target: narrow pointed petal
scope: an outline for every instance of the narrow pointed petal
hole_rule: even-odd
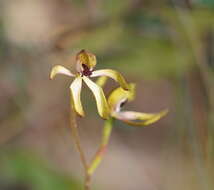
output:
[[[50,77],[52,80],[57,74],[61,74],[69,76],[74,77],[75,75],[71,73],[68,69],[60,65],[58,65],[54,66],[51,70]]]
[[[102,88],[92,81],[87,77],[84,76],[83,79],[84,81],[93,93],[96,100],[97,107],[99,115],[103,118],[106,119],[110,118],[109,117],[109,107],[108,105],[103,91]]]
[[[112,112],[113,111],[118,111],[116,112],[120,111],[120,109],[122,105],[123,104],[128,101],[132,101],[135,97],[135,84],[131,83],[129,85],[129,90],[124,90],[120,87],[115,89],[116,90],[113,90],[109,96],[108,101],[109,106]]]
[[[164,110],[158,113],[151,114],[147,113],[143,113],[130,111],[118,112],[113,114],[113,118],[114,117],[127,123],[128,124],[135,126],[145,126],[153,123],[157,121],[168,113],[168,110]]]
[[[128,90],[129,89],[129,85],[128,84],[125,80],[123,76],[118,72],[114,70],[108,69],[102,69],[104,70],[99,70],[93,71],[92,75],[90,76],[92,77],[105,76],[109,77],[113,79],[120,84],[120,85],[124,90]]]
[[[71,102],[74,108],[78,115],[83,116],[84,116],[84,112],[81,101],[81,93],[82,83],[82,79],[79,75],[79,77],[75,78],[71,85],[70,86],[71,96],[72,100],[71,101],[73,102]]]

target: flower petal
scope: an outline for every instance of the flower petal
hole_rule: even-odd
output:
[[[134,99],[135,95],[135,84],[131,83],[129,85],[129,89],[131,90],[126,91],[128,90],[123,90],[121,87],[117,88],[110,93],[112,94],[110,94],[108,99],[108,103],[110,107],[111,111],[118,111],[116,112],[120,111],[121,105],[127,101],[132,101]]]
[[[143,126],[151,124],[157,121],[168,113],[168,110],[167,110],[160,111],[162,112],[152,114],[148,113],[144,113],[129,111],[120,112],[116,112],[113,114],[113,118],[114,117],[127,123],[134,126]]]
[[[96,57],[95,55],[91,53],[86,51],[87,50],[82,50],[77,54],[76,58],[77,62],[77,68],[79,72],[80,68],[82,71],[82,64],[86,65],[91,71],[96,65]]]
[[[84,116],[84,113],[83,108],[81,102],[81,91],[82,83],[82,79],[79,75],[78,77],[76,77],[70,86],[71,95],[72,99],[72,105],[73,105],[75,110],[80,116]]]
[[[103,91],[102,88],[92,81],[87,77],[84,76],[83,79],[87,85],[93,93],[95,97],[97,106],[98,112],[101,117],[105,119],[109,118],[109,107],[108,105]]]
[[[107,81],[108,78],[106,76],[102,76],[98,78],[96,82],[96,84],[100,86],[101,87],[103,87]]]
[[[111,78],[118,82],[120,85],[124,90],[128,90],[129,89],[129,85],[128,84],[125,80],[123,76],[118,72],[114,70],[108,69],[102,69],[104,70],[99,70],[93,71],[92,75],[91,76],[91,77],[106,76]]]
[[[96,56],[93,54],[89,52],[87,52],[88,55],[90,68],[94,68],[95,67],[97,63]]]
[[[66,68],[60,65],[57,65],[55,66],[51,69],[50,78],[53,79],[57,74],[61,74],[73,77],[76,76],[70,72],[71,71]]]

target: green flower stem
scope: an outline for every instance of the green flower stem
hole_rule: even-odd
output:
[[[87,172],[90,176],[93,175],[94,172],[99,165],[102,160],[107,148],[108,144],[112,129],[113,125],[113,118],[109,118],[111,119],[106,120],[104,125],[102,137],[101,143],[98,150],[95,155],[91,163],[88,168],[88,172]]]

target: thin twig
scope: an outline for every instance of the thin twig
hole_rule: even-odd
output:
[[[88,173],[88,171],[86,177],[85,175],[85,180],[84,184],[85,190],[90,190],[91,181],[91,177]]]
[[[74,111],[72,104],[72,99],[71,101],[70,118],[70,124],[72,131],[72,135],[76,146],[79,153],[81,162],[83,166],[85,174],[85,180],[84,184],[85,182],[84,188],[85,186],[85,190],[90,190],[90,177],[88,173],[88,168],[86,158],[82,147],[80,141],[80,139],[77,127],[76,117],[76,113]]]

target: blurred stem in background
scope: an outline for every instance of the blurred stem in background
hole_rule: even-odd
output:
[[[214,109],[214,96],[213,85],[214,79],[206,60],[206,50],[203,45],[204,43],[202,34],[207,34],[207,27],[202,33],[197,26],[194,19],[192,17],[193,12],[193,8],[190,1],[185,1],[186,6],[181,8],[177,5],[175,0],[173,0],[175,7],[175,12],[185,35],[186,41],[191,50],[193,56],[193,60],[195,64],[191,70],[187,74],[185,78],[187,84],[188,90],[188,94],[190,102],[191,112],[193,121],[191,123],[195,128],[193,132],[196,139],[194,144],[198,147],[196,148],[193,147],[193,153],[197,159],[195,160],[198,164],[197,170],[202,183],[202,187],[206,189],[207,187],[207,180],[201,180],[204,179],[209,179],[208,175],[210,164],[210,160],[211,155],[209,155],[209,131],[212,126],[212,116]]]

